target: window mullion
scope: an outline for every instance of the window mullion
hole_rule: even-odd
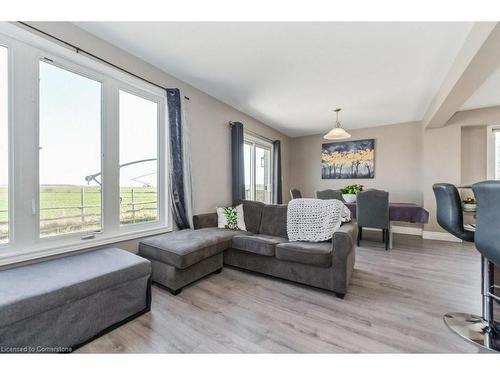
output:
[[[252,160],[251,164],[252,174],[252,200],[256,200],[256,146],[254,142],[252,145],[252,155],[251,160]]]
[[[119,163],[119,92],[118,85],[112,80],[104,81],[103,88],[103,126],[102,130],[103,140],[102,170],[103,212],[103,231],[106,235],[118,233],[120,225],[120,210]]]
[[[163,100],[159,102],[158,123],[158,195],[158,214],[161,223],[168,225],[170,219],[169,216],[167,189],[168,183],[168,174],[165,166],[168,165],[167,139],[166,118],[166,104]]]
[[[12,225],[11,242],[17,248],[32,246],[38,238],[38,111],[38,57],[36,52],[17,44],[12,51],[11,67],[12,87],[16,87],[12,91],[11,139],[10,158],[10,164],[13,171],[10,187],[12,191],[12,198],[11,207],[13,221]]]

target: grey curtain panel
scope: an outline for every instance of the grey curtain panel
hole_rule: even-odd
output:
[[[179,89],[167,89],[168,120],[169,138],[170,144],[169,151],[170,155],[169,162],[169,184],[170,189],[169,193],[172,206],[172,210],[174,221],[178,229],[186,229],[192,227],[191,198],[191,186],[189,146],[187,139],[188,134],[184,125],[182,109],[181,107],[182,101]]]
[[[233,204],[245,198],[244,175],[244,128],[242,123],[238,122],[231,122],[231,145],[232,167],[232,194]]]
[[[281,156],[281,144],[279,140],[273,141],[273,174],[272,178],[273,198],[274,204],[282,204],[282,179]]]

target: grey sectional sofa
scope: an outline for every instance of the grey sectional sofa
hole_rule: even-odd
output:
[[[287,213],[287,205],[268,205],[252,201],[241,201],[244,207],[245,222],[247,231],[236,231],[217,228],[217,217],[216,213],[197,215],[193,218],[195,229],[183,230],[149,238],[142,241],[139,246],[139,254],[151,261],[153,268],[153,281],[169,289],[175,295],[185,286],[211,273],[218,272],[224,264],[273,276],[332,291],[339,297],[343,298],[348,288],[355,261],[355,246],[357,235],[357,226],[351,223],[343,224],[339,230],[334,233],[332,241],[318,243],[302,242],[288,242],[286,229]]]
[[[351,223],[347,223],[334,233],[332,241],[316,243],[308,242],[288,242],[286,226],[287,218],[287,205],[266,205],[260,202],[248,201],[241,201],[244,207],[245,221],[249,233],[236,234],[232,238],[231,246],[224,252],[223,259],[224,264],[273,276],[332,291],[339,297],[343,298],[348,288],[355,261],[355,243],[357,236],[357,227]],[[195,216],[196,227],[204,227],[216,224],[216,214]]]

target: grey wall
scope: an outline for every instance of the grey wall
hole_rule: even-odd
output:
[[[359,183],[368,188],[372,187],[389,191],[391,201],[410,202],[421,204],[423,200],[421,184],[422,166],[422,131],[419,122],[391,125],[355,130],[349,130],[352,136],[352,140],[370,138],[375,138],[375,179],[321,179],[321,144],[330,142],[323,139],[323,134],[296,138],[292,138],[291,145],[293,152],[290,156],[291,170],[291,186],[300,189],[304,197],[315,197],[315,191],[329,188],[337,189],[349,184]]]
[[[461,132],[461,185],[471,185],[479,181],[487,180],[487,128],[486,124],[481,126],[470,126],[462,127]],[[464,223],[475,223],[474,213],[470,212],[464,212]],[[462,198],[469,197],[473,197],[473,192],[469,189],[462,189],[460,191]]]
[[[425,230],[445,232],[436,221],[436,208],[435,197],[432,188],[433,184],[441,182],[445,182],[457,185],[461,184],[461,127],[452,125],[434,129],[424,130],[423,163],[424,167],[423,172],[422,186],[424,197],[424,206],[429,212],[429,223],[425,226]]]
[[[321,165],[321,144],[327,142],[319,135],[291,139],[291,148],[295,151],[290,155],[291,175],[290,186],[299,188],[305,197],[313,197],[316,190],[328,188],[336,189],[352,183],[360,183],[368,187],[375,187],[389,191],[391,201],[412,202],[422,204],[430,213],[429,223],[423,227],[425,231],[445,232],[436,222],[435,199],[432,189],[433,184],[439,182],[447,182],[459,185],[472,183],[486,179],[486,124],[500,123],[500,107],[458,112],[445,127],[424,130],[420,122],[399,124],[349,131],[354,139],[375,138],[375,179],[322,180],[320,171]],[[463,191],[464,195],[471,195],[471,191]]]
[[[461,183],[464,185],[470,185],[476,182],[487,179],[487,125],[482,126],[471,126],[463,127],[461,131]]]
[[[425,226],[425,230],[432,231],[444,231],[436,222],[436,208],[432,185],[437,182],[447,182],[459,185],[463,182],[475,182],[474,179],[482,179],[483,176],[470,174],[470,166],[463,165],[463,157],[470,151],[470,147],[479,147],[473,151],[475,160],[470,163],[478,165],[486,162],[486,148],[481,149],[481,142],[476,136],[481,130],[473,130],[477,127],[484,129],[486,125],[500,124],[500,106],[493,107],[457,112],[443,128],[424,130],[424,137],[423,157],[424,173],[422,183],[424,198],[424,206],[430,213],[429,224]],[[463,137],[469,134],[476,134],[469,140],[465,140]],[[465,171],[466,175],[462,176]]]

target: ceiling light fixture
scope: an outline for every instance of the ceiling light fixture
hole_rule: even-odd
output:
[[[331,140],[338,140],[347,139],[351,137],[351,135],[343,128],[338,119],[339,113],[342,109],[340,108],[333,110],[336,114],[336,120],[335,127],[329,132],[324,136],[324,139]]]

